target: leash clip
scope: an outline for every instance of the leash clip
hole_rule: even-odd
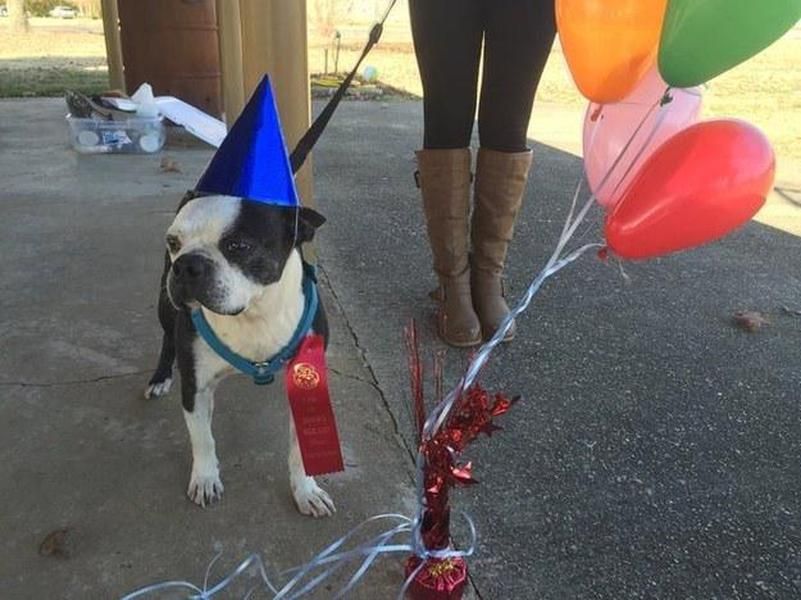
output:
[[[273,383],[275,377],[269,362],[254,363],[254,366],[255,371],[253,375],[253,380],[256,385],[268,385]]]

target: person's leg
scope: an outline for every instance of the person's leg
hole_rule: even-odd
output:
[[[412,30],[416,55],[423,88],[424,121],[425,129],[423,145],[425,149],[446,149],[465,148],[469,146],[475,115],[480,55],[484,26],[482,0],[409,0]]]
[[[483,27],[479,0],[409,0],[415,45],[424,92],[425,133],[423,150],[417,152],[418,171],[417,182],[421,189],[434,268],[439,280],[437,330],[443,341],[456,346],[471,346],[481,342],[481,329],[472,301],[468,258],[471,167],[470,141],[475,111],[477,78]]]
[[[479,132],[481,147],[501,152],[513,153],[527,150],[527,131],[536,90],[552,47],[556,31],[554,8],[554,0],[487,0],[486,31],[484,54],[484,68],[479,113]]]
[[[502,276],[508,247],[513,235],[515,220],[521,205],[532,160],[531,152],[527,147],[527,130],[535,93],[555,36],[554,0],[489,0],[487,4],[487,24],[484,55],[484,72],[479,113],[479,132],[481,144],[476,167],[475,202],[471,232],[473,251],[471,263],[471,291],[475,308],[485,337],[492,336],[509,312],[504,296]],[[504,340],[513,339],[515,331],[513,325]]]

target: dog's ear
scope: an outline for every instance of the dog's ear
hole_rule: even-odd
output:
[[[296,243],[300,244],[310,242],[314,237],[316,230],[326,222],[326,219],[319,213],[312,209],[305,207],[300,207],[297,219],[297,236]]]

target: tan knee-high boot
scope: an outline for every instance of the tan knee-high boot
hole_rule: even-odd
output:
[[[470,188],[471,178],[470,168],[471,158],[470,149],[425,149],[417,152],[418,169],[418,184],[421,189],[434,268],[439,280],[437,326],[440,337],[448,344],[460,347],[473,346],[481,342],[481,328],[472,303],[468,254],[469,232]]]
[[[481,148],[478,154],[475,185],[475,203],[471,231],[473,250],[471,262],[471,283],[474,306],[478,315],[485,338],[490,338],[510,311],[504,297],[504,290],[502,278],[508,246],[513,236],[515,220],[521,205],[532,160],[532,152],[506,153]],[[516,330],[514,323],[503,341],[509,341],[514,337]]]

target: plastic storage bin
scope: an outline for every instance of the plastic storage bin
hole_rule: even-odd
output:
[[[147,118],[135,117],[125,120],[109,121],[97,120],[90,118],[77,118],[67,115],[66,119],[68,123],[70,132],[70,141],[73,147],[77,152],[85,154],[110,153],[154,153],[159,151],[165,143],[166,135],[162,117]]]

